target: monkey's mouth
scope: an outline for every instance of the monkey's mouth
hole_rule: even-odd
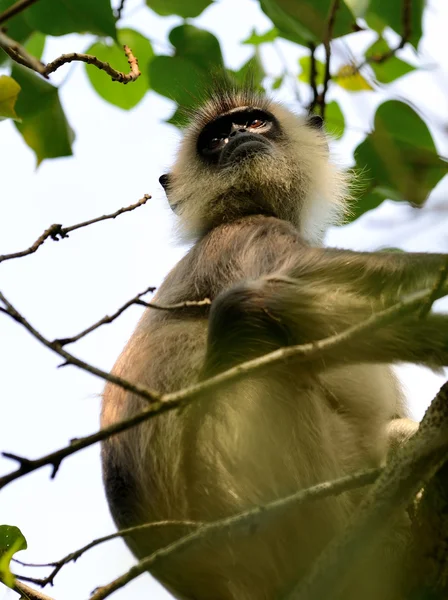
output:
[[[230,140],[224,147],[219,158],[218,165],[224,167],[231,165],[233,163],[248,159],[261,152],[265,154],[270,152],[270,143],[258,134],[251,134],[247,133],[236,137]]]

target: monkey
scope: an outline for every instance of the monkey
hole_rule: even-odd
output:
[[[179,390],[279,348],[319,341],[359,323],[416,291],[434,287],[447,257],[442,254],[350,251],[322,246],[326,228],[344,218],[349,196],[349,178],[331,160],[327,138],[320,117],[298,115],[256,91],[218,89],[194,114],[184,134],[174,166],[159,180],[177,217],[179,234],[191,247],[162,283],[154,301],[165,305],[210,299],[210,306],[191,306],[168,311],[146,310],[113,370],[116,375],[164,393]],[[291,360],[265,367],[204,394],[180,410],[168,412],[102,442],[103,479],[112,515],[119,529],[155,521],[173,521],[169,525],[126,536],[126,542],[139,560],[192,531],[189,522],[210,522],[272,501],[309,486],[383,464],[391,451],[417,431],[391,366],[402,360],[435,368],[448,364],[448,316],[430,313],[423,320],[412,314],[347,340],[341,345],[307,361]],[[293,508],[259,526],[255,532],[201,541],[188,550],[156,561],[150,572],[177,598],[187,600],[276,600],[284,597],[306,574],[329,540],[342,532],[367,490],[362,488]],[[328,598],[391,600],[401,597],[402,569],[410,536],[405,515],[397,519],[393,532],[344,578],[343,593]],[[103,397],[102,428],[143,410],[147,402],[119,387],[107,383]]]

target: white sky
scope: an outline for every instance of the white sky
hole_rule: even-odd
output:
[[[0,254],[28,247],[51,223],[73,224],[136,202],[145,192],[154,195],[146,207],[115,220],[73,233],[67,241],[47,242],[35,255],[1,265],[0,289],[48,338],[74,335],[150,285],[157,285],[185,250],[175,245],[171,231],[172,217],[157,179],[170,165],[180,133],[161,122],[172,114],[173,104],[151,92],[132,112],[124,112],[103,102],[91,89],[82,65],[75,65],[61,90],[62,103],[77,136],[74,157],[44,162],[36,172],[34,155],[23,143],[11,122],[1,123],[0,152],[1,180]],[[0,316],[0,390],[1,396],[0,449],[35,458],[67,444],[68,440],[97,430],[102,381],[74,368],[55,369],[61,361],[8,318]],[[19,526],[27,538],[29,550],[20,554],[24,560],[40,562],[57,559],[91,540],[114,530],[102,489],[97,446],[64,461],[55,480],[50,482],[46,468],[6,487],[0,495],[0,522]],[[435,192],[427,207],[420,211],[390,203],[352,225],[329,232],[327,243],[364,250],[393,245],[408,250],[448,251],[448,186],[446,180]],[[444,0],[432,0],[425,16],[425,37],[420,48],[426,72],[408,76],[391,89],[401,97],[410,95],[430,120],[440,153],[447,156],[448,56],[446,29],[448,5]],[[58,600],[87,600],[91,591],[125,571],[134,560],[120,540],[95,548],[75,564],[64,568],[49,593]],[[249,58],[252,48],[239,45],[253,27],[263,33],[270,25],[254,0],[228,0],[215,3],[195,23],[219,35],[227,64],[236,68]],[[112,367],[142,310],[133,307],[112,325],[104,327],[70,349],[77,355],[106,370]],[[377,101],[365,93],[351,95],[341,90],[337,96],[342,101],[350,129],[336,149],[343,163],[351,162],[350,153]],[[149,36],[159,52],[167,50],[166,34],[180,19],[160,18],[139,7],[140,1],[128,0],[126,24]],[[422,369],[406,366],[400,368],[415,416],[420,416],[444,379]],[[170,597],[147,574],[113,596],[119,600],[141,597],[164,599]],[[90,43],[90,37],[72,36],[51,40],[45,54],[46,61],[68,51],[83,51]],[[279,73],[282,66],[275,51],[263,49],[263,57],[271,74]],[[294,72],[299,51],[286,41],[280,48]],[[9,472],[16,464],[0,458],[0,473]],[[62,81],[70,70],[67,66],[54,76],[53,81]],[[14,593],[0,588],[0,599],[14,599]],[[336,59],[343,60],[345,51],[340,43],[335,49]],[[368,36],[361,35],[351,43],[366,44]],[[288,102],[288,90],[281,95]],[[436,69],[436,59],[444,63]]]

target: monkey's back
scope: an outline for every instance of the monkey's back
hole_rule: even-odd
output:
[[[401,396],[388,365],[351,365],[317,373],[305,363],[272,366],[270,369],[226,386],[182,410],[165,413],[102,444],[105,488],[114,518],[120,528],[153,521],[212,521],[273,500],[320,482],[334,479],[361,469],[379,465],[386,453],[385,426],[392,416],[403,412]],[[290,509],[275,518],[260,516],[260,525],[250,533],[244,531],[203,540],[196,547],[155,564],[153,573],[178,597],[199,600],[272,600],[282,597],[306,572],[329,540],[344,528],[363,492],[353,492]],[[310,285],[307,275],[313,268],[313,254],[292,226],[273,217],[248,217],[212,230],[170,273],[153,301],[165,304],[216,297],[239,283],[282,272],[303,255],[303,285]],[[161,392],[172,392],[199,380],[207,354],[208,310],[203,307],[162,312],[148,309],[113,370],[118,375]],[[356,576],[343,595],[345,599],[393,598],[393,566],[377,565],[377,555]],[[141,558],[192,530],[192,524],[172,524],[135,535],[129,543],[135,555]],[[114,386],[105,388],[102,423],[103,427],[143,409],[146,402]],[[396,539],[388,543],[391,557]],[[231,359],[232,347],[224,360]]]

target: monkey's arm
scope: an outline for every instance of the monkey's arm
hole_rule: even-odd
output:
[[[394,252],[388,251],[370,252],[356,252],[345,250],[318,248],[307,251],[304,259],[298,261],[297,265],[290,269],[288,275],[295,277],[309,276],[319,281],[326,281],[331,284],[352,286],[358,293],[365,294],[386,304],[394,303],[401,297],[412,292],[432,288],[440,276],[442,269],[448,264],[448,255],[441,254]]]
[[[207,370],[217,371],[284,346],[307,343],[323,339],[338,333],[369,318],[376,310],[375,304],[369,296],[356,293],[352,287],[342,284],[333,286],[324,281],[284,279],[273,276],[240,284],[222,293],[212,304],[209,327]],[[398,317],[396,321],[363,334],[348,339],[342,344],[330,349],[310,362],[303,363],[318,371],[334,366],[367,362],[383,363],[410,362],[435,367],[448,365],[448,316],[431,314],[422,320],[415,316]]]

